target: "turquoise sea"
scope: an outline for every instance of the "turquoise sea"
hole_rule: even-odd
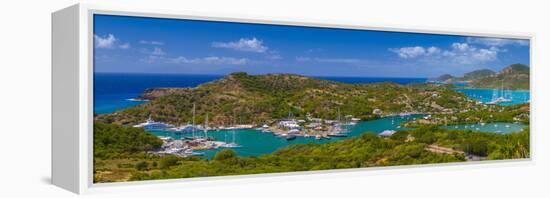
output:
[[[231,142],[233,141],[233,133],[235,133],[235,142],[241,146],[240,148],[234,148],[238,155],[245,156],[257,156],[270,153],[278,149],[292,144],[323,143],[345,139],[358,136],[365,132],[370,133],[377,134],[385,130],[399,130],[398,127],[400,123],[411,119],[417,119],[422,117],[422,115],[411,115],[407,116],[395,116],[374,120],[358,122],[356,125],[351,125],[347,127],[349,132],[347,137],[331,137],[331,139],[326,139],[316,140],[315,137],[298,137],[293,140],[287,140],[283,138],[275,136],[271,133],[261,132],[260,130],[250,129],[231,130],[209,131],[208,136],[213,138],[218,141]],[[181,136],[169,131],[151,131],[154,135],[176,138],[181,138]],[[207,158],[212,158],[219,149],[214,150],[198,151],[204,153]]]
[[[271,133],[261,132],[260,130],[250,129],[231,130],[209,131],[206,134],[218,141],[233,142],[233,132],[235,136],[234,142],[241,146],[240,148],[232,148],[239,156],[258,156],[271,153],[280,148],[295,144],[302,144],[313,143],[317,144],[346,139],[358,136],[364,133],[369,133],[378,134],[385,130],[409,130],[404,128],[398,128],[401,123],[413,119],[421,119],[424,115],[411,115],[407,116],[393,116],[375,120],[363,121],[359,122],[355,125],[349,126],[347,128],[349,132],[347,137],[333,137],[330,139],[325,139],[317,140],[313,137],[298,137],[293,140],[287,140],[283,138],[275,136]],[[482,126],[480,124],[470,125],[455,125],[443,127],[450,129],[461,129],[486,132],[509,133],[521,131],[526,125],[513,123],[489,123]],[[178,139],[183,137],[168,131],[150,131],[155,135],[175,138]],[[211,159],[220,149],[197,151],[203,153],[206,158]],[[199,135],[205,135],[202,131]]]
[[[519,123],[508,123],[498,122],[500,123],[496,123],[474,124],[466,124],[458,125],[444,126],[441,128],[452,129],[468,130],[486,132],[491,132],[505,134],[509,133],[518,132],[527,127],[523,124]]]
[[[519,104],[528,103],[530,99],[530,92],[527,90],[507,90],[501,91],[493,89],[489,89],[467,88],[458,88],[453,90],[466,94],[469,97],[480,102],[487,103],[493,100],[495,96],[503,96],[508,99],[512,100],[509,102],[504,102],[498,104],[500,105],[514,105]]]

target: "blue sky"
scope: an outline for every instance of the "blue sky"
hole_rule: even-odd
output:
[[[96,15],[94,21],[95,72],[135,73],[211,74],[223,75],[231,72],[244,71],[253,74],[276,73],[294,73],[313,76],[355,76],[378,77],[432,77],[446,74],[461,75],[466,72],[485,68],[497,71],[513,63],[529,64],[529,42],[525,40],[408,33],[286,26],[168,19]]]

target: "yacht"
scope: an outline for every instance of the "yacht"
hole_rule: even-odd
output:
[[[289,134],[298,134],[300,131],[297,129],[292,129],[287,132]]]
[[[296,139],[296,135],[295,135],[291,133],[290,133],[288,134],[287,134],[285,138],[287,139],[285,140],[289,140],[288,141]]]
[[[228,143],[226,144],[220,145],[220,147],[227,148],[240,148],[241,146],[233,142],[232,143]]]
[[[146,122],[136,125],[132,126],[138,128],[143,128],[146,130],[166,130],[166,129],[174,127],[173,125],[155,121],[149,115],[149,117],[146,121]]]
[[[394,130],[385,130],[380,133],[378,135],[382,137],[389,137],[396,133],[396,131]]]
[[[263,132],[271,132],[270,128],[269,130],[269,125],[265,124],[259,129]]]
[[[488,104],[494,104],[492,105],[505,102],[510,102],[513,100],[502,97],[499,97],[487,103]]]
[[[193,125],[189,124],[185,125],[182,125],[178,127],[174,127],[169,129],[169,131],[184,133],[189,133],[193,132]]]
[[[227,143],[222,145],[220,145],[220,147],[229,148],[237,148],[241,147],[240,145],[235,142],[236,137],[235,130],[236,127],[232,127],[231,129],[232,135],[232,141],[231,143]],[[227,131],[225,135],[226,136],[225,139],[226,139],[225,142],[227,142]],[[229,127],[226,129],[230,129]]]
[[[493,91],[493,99],[489,102],[487,104],[495,105],[496,104],[507,102],[511,102],[512,100],[509,98],[504,97],[508,94],[505,94],[505,91],[502,84],[501,83],[501,88]]]
[[[348,135],[344,133],[329,133],[328,136],[333,137],[347,137]]]

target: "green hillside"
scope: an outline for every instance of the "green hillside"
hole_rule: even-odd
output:
[[[432,80],[440,82],[446,82],[453,81],[456,77],[453,76],[449,74],[444,74]]]
[[[497,74],[493,71],[488,69],[483,69],[479,70],[476,70],[471,72],[465,73],[463,79],[466,81],[479,79],[489,77],[495,74]]]
[[[515,89],[519,89],[528,90],[529,88],[530,70],[528,66],[521,64],[514,64],[505,68],[496,74],[486,77],[478,79],[472,81],[469,85],[473,87],[484,88],[496,88]]]
[[[174,124],[183,124],[191,121],[192,107],[196,103],[196,121],[201,123],[208,113],[210,123],[216,125],[227,125],[235,121],[239,123],[260,124],[275,119],[288,117],[289,113],[298,118],[305,118],[308,114],[312,117],[327,119],[336,119],[339,109],[342,116],[349,115],[363,119],[372,119],[382,115],[404,112],[456,112],[470,107],[475,104],[464,95],[437,85],[402,85],[391,83],[359,84],[349,84],[290,74],[250,75],[246,73],[233,73],[219,80],[199,85],[194,88],[158,88],[148,89],[141,98],[152,99],[147,103],[110,114],[96,116],[97,120],[108,123],[114,123],[126,125],[136,124],[144,121],[149,116],[156,120]],[[374,109],[380,109],[382,113],[374,114]]]
[[[94,159],[122,158],[137,154],[144,154],[144,152],[160,148],[162,141],[155,136],[147,132],[141,128],[128,127],[111,124],[107,124],[98,122],[94,122],[94,132],[93,136],[94,144]]]

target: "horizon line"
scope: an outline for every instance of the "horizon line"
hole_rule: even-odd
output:
[[[259,75],[280,74],[288,74],[299,75],[309,77],[337,77],[358,78],[399,78],[420,79],[425,79],[434,78],[432,77],[416,77],[394,76],[348,76],[338,75],[334,76],[324,75],[311,75],[295,73],[290,73],[278,72],[270,73],[252,74],[247,72],[243,72],[248,74],[249,75]],[[154,72],[150,73],[140,72],[99,72],[95,71],[92,73],[97,74],[134,74],[155,75],[194,75],[215,76],[224,76],[228,75],[232,73],[238,73],[243,71],[229,72],[226,74],[213,74],[191,73],[160,73]]]

